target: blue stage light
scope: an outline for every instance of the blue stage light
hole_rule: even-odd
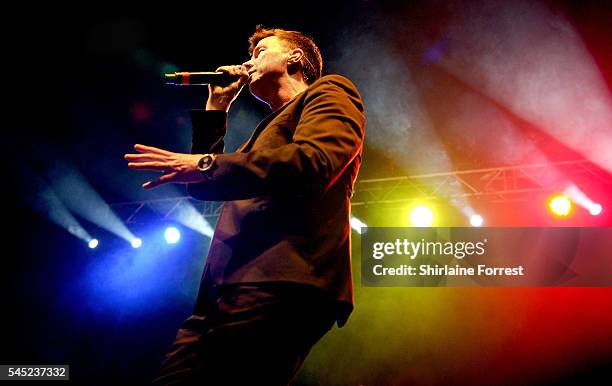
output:
[[[177,244],[180,239],[181,235],[179,230],[175,227],[168,227],[165,232],[165,238],[167,243],[170,244]]]
[[[132,247],[135,248],[140,248],[142,244],[142,240],[139,238],[134,238],[131,242]]]
[[[89,248],[94,249],[98,246],[99,242],[97,239],[91,239],[88,243]]]

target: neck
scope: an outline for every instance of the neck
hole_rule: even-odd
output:
[[[297,73],[293,75],[287,75],[278,79],[277,87],[270,88],[272,91],[268,94],[262,97],[274,112],[291,100],[297,95],[304,91],[309,86],[304,81],[300,73]]]

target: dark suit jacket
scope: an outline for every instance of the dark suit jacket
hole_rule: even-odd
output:
[[[250,139],[236,152],[223,154],[227,115],[224,111],[192,110],[193,136],[192,153],[218,153],[215,165],[204,182],[188,185],[189,195],[202,200],[226,201],[217,223],[207,260],[202,285],[215,286],[233,283],[289,282],[314,286],[327,292],[338,301],[338,325],[343,325],[351,312],[353,303],[350,248],[349,201],[360,164],[365,130],[364,107],[359,93],[349,80],[339,75],[328,75],[319,79],[285,105],[265,118],[255,129]]]

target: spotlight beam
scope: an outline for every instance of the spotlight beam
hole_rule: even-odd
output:
[[[48,177],[52,184],[54,190],[69,210],[116,235],[131,242],[135,237],[132,233],[113,211],[107,203],[89,183],[76,167],[58,161],[48,172]]]

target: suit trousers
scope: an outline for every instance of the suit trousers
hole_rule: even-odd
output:
[[[289,385],[312,347],[333,325],[336,320],[335,302],[329,295],[314,287],[292,283],[258,283],[254,284],[228,285],[206,290],[208,297],[203,310],[186,319],[178,331],[176,338],[165,358],[158,376],[153,381],[153,385],[204,385],[209,386],[232,385],[251,385],[282,386]]]

